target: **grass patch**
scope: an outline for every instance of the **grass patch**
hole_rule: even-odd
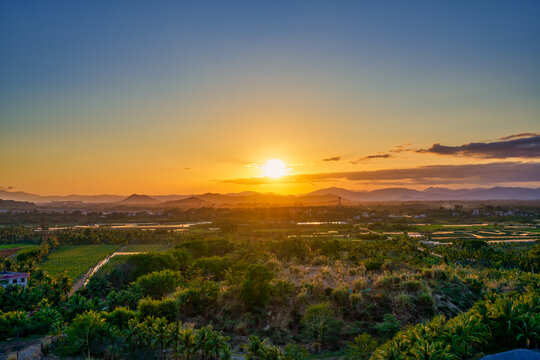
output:
[[[24,244],[17,243],[13,244],[0,244],[0,249],[19,248],[36,248],[40,245],[32,244]]]
[[[98,263],[102,259],[121,248],[121,245],[80,245],[78,246],[62,246],[52,252],[42,264],[43,269],[52,277],[58,277],[65,274],[72,280],[87,272],[90,268]]]

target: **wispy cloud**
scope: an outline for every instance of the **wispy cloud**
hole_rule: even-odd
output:
[[[377,154],[365,156],[355,160],[350,161],[351,164],[365,163],[366,162],[373,159],[381,159],[390,158],[393,156],[390,154],[386,153],[384,154]]]
[[[412,144],[409,142],[406,143],[393,146],[390,152],[394,153],[398,153],[412,150],[411,147]]]
[[[434,165],[411,168],[377,170],[367,171],[333,172],[291,175],[276,179],[271,179],[264,177],[243,178],[226,180],[222,182],[247,185],[257,185],[279,183],[291,183],[322,182],[336,180],[383,182],[431,185],[438,184],[466,184],[493,185],[503,183],[519,183],[540,182],[540,163],[506,162],[495,162],[497,163],[458,165]]]
[[[529,137],[539,136],[540,134],[527,132],[528,133],[522,133],[514,134],[506,136],[499,138],[499,140],[509,140],[518,138]]]
[[[322,159],[323,162],[328,162],[339,161],[341,160],[341,156],[332,156],[334,157],[330,157]]]
[[[461,156],[465,156],[481,158],[496,158],[500,159],[509,158],[536,158],[540,157],[540,135],[532,133],[523,133],[519,134],[511,135],[499,139],[499,141],[487,142],[478,142],[470,143],[458,146],[446,146],[439,143],[433,144],[430,148],[415,150],[419,153],[427,153],[439,155]]]

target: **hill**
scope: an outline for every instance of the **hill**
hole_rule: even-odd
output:
[[[161,203],[159,200],[155,199],[150,196],[146,195],[133,194],[121,201],[116,203],[116,204],[121,205],[156,205]]]
[[[207,207],[212,205],[213,204],[200,198],[195,196],[194,196],[189,197],[184,199],[168,201],[162,204],[165,207],[191,208],[206,207]]]

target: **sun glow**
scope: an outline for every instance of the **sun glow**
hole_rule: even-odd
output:
[[[271,159],[267,161],[263,168],[264,174],[266,177],[277,178],[284,176],[286,172],[286,167],[283,161],[282,161],[278,159]]]

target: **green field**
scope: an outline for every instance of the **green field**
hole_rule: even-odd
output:
[[[114,252],[120,249],[121,245],[82,245],[78,246],[61,246],[52,252],[42,264],[43,269],[52,277],[57,277],[61,275],[66,274],[69,278],[73,280],[83,274],[102,259]]]
[[[122,247],[119,251],[124,252],[160,252],[165,251],[169,248],[165,245],[161,244],[136,244],[132,245],[127,245]]]
[[[14,244],[0,244],[0,249],[19,248],[36,248],[39,246],[35,244],[20,244],[16,243]]]
[[[17,243],[13,244],[0,244],[0,258],[5,257],[11,256],[11,257],[29,252],[30,252],[38,248],[40,246],[33,244],[24,244]],[[9,250],[12,249],[11,251]]]

